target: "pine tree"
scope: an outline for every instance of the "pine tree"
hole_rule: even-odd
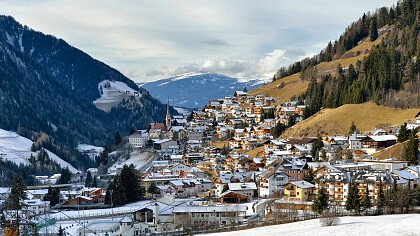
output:
[[[119,145],[122,141],[122,138],[118,130],[115,134],[114,141],[115,139],[114,143],[115,145]]]
[[[312,207],[312,210],[317,213],[320,214],[321,214],[328,208],[329,202],[329,197],[327,191],[323,186],[322,188],[320,188],[316,197],[314,200]]]
[[[50,201],[50,206],[54,206],[59,203],[60,198],[60,194],[58,188],[53,188],[50,186],[47,193],[44,197],[44,201]]]
[[[15,212],[16,223],[15,221],[16,227],[15,227],[18,231],[18,236],[19,234],[19,223],[20,217],[18,213],[22,208],[24,203],[22,202],[27,199],[26,188],[26,187],[22,181],[19,176],[15,175],[13,181],[9,196],[6,199],[4,204],[4,208],[12,211],[16,211]]]
[[[361,200],[361,205],[364,209],[366,211],[372,207],[371,196],[370,198],[369,192],[368,185],[369,184],[365,183],[366,186],[364,195],[363,196]]]
[[[155,183],[153,181],[149,186],[147,190],[148,193],[152,194],[156,194],[158,190],[158,189]]]
[[[418,162],[418,158],[419,150],[418,152],[419,141],[416,135],[412,133],[409,138],[407,143],[406,143],[403,155],[403,159],[410,162],[412,164],[417,164]]]
[[[310,169],[309,169],[305,172],[304,176],[303,180],[304,180],[310,183],[314,183],[314,172]]]
[[[357,126],[355,125],[354,120],[351,124],[349,131],[349,135],[350,135],[354,134],[357,130]]]
[[[89,171],[87,171],[87,175],[85,181],[85,187],[92,187],[93,182],[93,178],[91,172]]]
[[[383,190],[382,181],[380,178],[379,186],[378,195],[376,205],[378,213],[378,214],[382,214],[385,201],[385,195]]]
[[[407,123],[404,123],[404,124],[400,126],[400,128],[398,136],[398,142],[403,142],[407,140],[409,138],[410,132],[407,128]]]
[[[65,233],[62,227],[61,226],[60,224],[59,230],[57,236],[64,236],[65,234]]]
[[[369,31],[370,40],[371,42],[375,41],[378,37],[378,28],[377,21],[376,17],[374,17],[371,19]]]
[[[70,183],[71,177],[71,173],[67,166],[66,168],[61,169],[61,174],[60,178],[58,182],[60,183],[58,184],[66,184]]]
[[[98,187],[97,179],[96,175],[95,177],[93,177],[92,187],[96,187],[94,188]]]
[[[355,183],[351,183],[349,189],[347,198],[346,203],[346,210],[350,211],[353,210],[357,212],[360,210],[360,199],[359,192]]]

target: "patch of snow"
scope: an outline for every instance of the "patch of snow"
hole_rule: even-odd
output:
[[[6,41],[11,45],[13,45],[14,39],[14,38],[15,37],[11,36],[6,32],[5,35],[6,33]]]
[[[190,112],[186,109],[178,107],[174,107],[175,110],[179,113],[185,116],[187,116],[192,113]]]
[[[21,136],[14,132],[4,130],[0,128],[0,158],[5,159],[3,160],[8,160],[18,165],[21,164],[28,165],[30,164],[28,160],[31,155],[36,155],[36,152],[32,152],[30,149],[33,143],[31,140]],[[48,150],[46,150],[51,160],[53,160],[63,168],[68,167],[72,173],[77,173],[75,172],[79,171],[70,164],[63,160],[55,154]]]
[[[420,220],[420,214],[407,214],[405,215],[393,215],[371,216],[356,216],[340,217],[340,221],[336,226],[322,227],[319,219],[310,220],[278,225],[262,227],[239,231],[225,232],[221,233],[205,234],[207,236],[252,236],[256,235],[263,236],[292,235],[306,236],[321,235],[341,235],[339,236],[358,235],[384,236],[391,235],[417,235],[419,231],[418,223]]]
[[[22,31],[19,36],[18,43],[19,43],[20,51],[23,52],[24,52],[24,49],[22,41],[23,39],[23,31]]]
[[[184,79],[195,76],[199,76],[204,74],[208,74],[204,72],[188,72],[190,73],[185,73],[175,77],[170,80],[175,81]]]
[[[105,149],[102,147],[100,147],[87,144],[78,144],[77,150],[83,153],[84,152],[86,152],[89,157],[93,160],[95,160],[95,158]]]
[[[141,97],[141,94],[136,91],[128,86],[125,82],[115,81],[105,80],[98,83],[98,89],[101,93],[101,97],[94,101],[93,102],[96,107],[105,111],[109,111],[112,107],[117,105],[121,102],[123,98],[127,98],[131,96],[136,96]],[[109,83],[109,87],[105,89],[105,85]]]
[[[137,151],[132,151],[130,154],[130,158],[126,160],[118,161],[112,165],[109,169],[116,168],[119,166],[123,166],[126,165],[131,166],[129,165],[133,164],[135,169],[139,169],[143,167],[147,162],[152,155],[151,153],[147,152],[140,152],[136,150]],[[112,155],[112,154],[113,153],[109,154]]]

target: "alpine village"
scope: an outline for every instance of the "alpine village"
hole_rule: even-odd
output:
[[[153,97],[148,91],[119,72],[60,39],[22,25],[10,16],[0,16],[0,175],[1,231],[3,235],[121,235],[267,235],[271,231],[277,235],[417,235],[420,231],[420,187],[419,143],[420,121],[420,0],[402,0],[389,7],[383,7],[362,15],[347,27],[338,39],[333,39],[319,53],[278,69],[271,80],[255,88],[245,87],[209,100],[204,107],[185,109],[170,103],[177,94],[170,94],[162,102]],[[369,228],[356,234],[349,225],[361,222],[368,228],[385,221],[372,234]],[[380,232],[397,228],[403,231]]]

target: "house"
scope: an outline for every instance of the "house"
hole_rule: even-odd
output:
[[[350,135],[348,140],[349,148],[355,150],[362,149],[362,140],[367,136],[354,133]]]
[[[275,196],[279,196],[283,194],[283,189],[285,185],[289,182],[289,176],[286,174],[282,172],[274,170],[267,170],[261,174],[261,176],[259,179],[259,196],[262,198],[269,198]]]
[[[371,135],[373,136],[368,136],[364,138],[361,140],[362,144],[362,149],[369,153],[370,154],[377,152],[378,150],[386,148],[393,145],[397,143],[397,137],[394,135]]]
[[[46,213],[49,211],[50,203],[49,201],[45,201],[38,199],[33,199],[31,200],[24,200],[23,208],[24,212],[26,210],[33,214],[30,215],[41,215]]]
[[[200,205],[184,206],[174,207],[173,211],[174,215],[173,217],[175,225],[182,225],[186,221],[192,225],[197,226],[206,226],[213,225],[214,227],[228,225],[240,224],[244,223],[246,216],[247,206],[243,205],[235,204],[231,204],[227,205]]]
[[[153,145],[154,150],[161,151],[168,149],[170,146],[174,146],[177,145],[177,142],[173,140],[167,139],[152,139]]]
[[[239,195],[242,199],[244,195],[245,196],[247,201],[251,200],[254,195],[255,197],[255,195],[257,188],[255,182],[249,182],[245,183],[228,183],[228,191],[227,191],[221,194],[220,197],[223,202],[229,202],[229,198],[233,195]],[[227,196],[227,192],[232,192],[235,194],[229,194],[229,196]]]
[[[303,180],[299,180],[301,181],[297,181],[291,182],[285,185],[284,191],[284,195],[287,200],[298,201],[311,201],[313,197],[313,193],[315,186],[315,185]]]
[[[187,131],[188,135],[187,133],[188,140],[195,140],[199,141],[203,140],[204,132],[202,129],[191,129]]]
[[[149,139],[149,134],[144,130],[139,131],[135,132],[128,137],[129,143],[132,146],[136,148],[140,148],[145,147]]]

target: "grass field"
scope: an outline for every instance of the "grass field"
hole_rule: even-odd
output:
[[[414,120],[415,116],[419,111],[419,109],[399,109],[382,106],[369,102],[370,103],[356,104],[347,104],[334,109],[324,109],[313,116],[295,125],[287,130],[281,137],[296,137],[324,135],[343,135],[347,134],[353,120],[360,131],[368,131],[374,129],[377,125],[398,126],[409,120]]]
[[[394,158],[401,161],[405,146],[405,143],[398,143],[381,151],[373,154],[371,155],[375,158],[376,158],[384,160],[385,159]]]

